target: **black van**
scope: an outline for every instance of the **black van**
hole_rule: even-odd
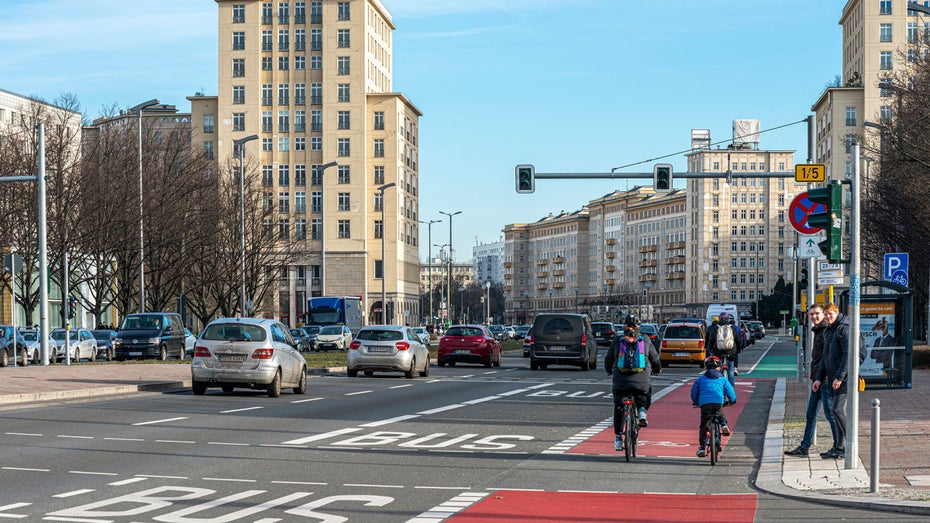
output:
[[[530,370],[545,369],[551,364],[579,366],[583,371],[596,368],[597,354],[597,345],[588,316],[583,314],[555,313],[543,313],[536,316],[533,323],[530,350]]]
[[[184,326],[179,314],[175,313],[155,312],[151,313],[134,313],[126,316],[113,342],[115,357],[118,361],[135,358],[143,359],[150,358],[166,360],[170,357],[176,357],[180,360],[185,359],[185,335]]]

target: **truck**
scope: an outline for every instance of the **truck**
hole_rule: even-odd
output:
[[[362,326],[361,298],[356,296],[341,296],[337,297],[309,297],[306,315],[306,325],[324,326],[329,325],[344,325],[350,329],[355,336]]]
[[[713,317],[718,316],[724,312],[730,315],[731,318],[738,322],[740,318],[737,305],[733,304],[712,304],[708,306],[706,317],[706,325],[708,326],[712,323]]]

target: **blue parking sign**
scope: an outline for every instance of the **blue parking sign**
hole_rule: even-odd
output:
[[[886,253],[884,256],[883,279],[887,281],[891,281],[904,286],[908,286],[908,253]]]

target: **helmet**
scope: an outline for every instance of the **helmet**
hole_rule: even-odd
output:
[[[716,356],[711,356],[704,359],[704,364],[705,368],[711,369],[715,369],[720,367],[720,359]]]
[[[719,319],[721,323],[723,323],[727,322],[731,319],[728,313],[723,312],[719,315]]]
[[[639,328],[640,323],[638,318],[633,314],[628,314],[624,320],[624,324],[623,331],[625,336],[634,336]]]
[[[713,316],[712,321],[717,322],[721,319],[720,318],[719,316]]]

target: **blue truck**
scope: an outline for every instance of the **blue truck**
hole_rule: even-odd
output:
[[[362,326],[361,298],[356,296],[343,296],[339,297],[309,297],[306,315],[306,325],[322,326],[327,325],[345,325],[352,331],[353,335],[358,333]]]

